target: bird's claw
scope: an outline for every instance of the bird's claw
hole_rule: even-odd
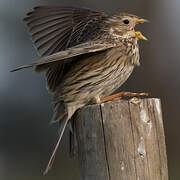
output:
[[[119,100],[123,98],[127,98],[140,97],[146,97],[150,95],[147,93],[141,93],[127,92],[121,92],[110,96],[105,97],[100,99],[100,103],[109,102]]]

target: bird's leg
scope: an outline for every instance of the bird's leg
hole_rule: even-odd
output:
[[[132,98],[133,97],[147,97],[148,95],[148,93],[140,93],[126,92],[122,92],[109,96],[105,97],[100,99],[100,103],[104,103],[105,102],[118,100],[123,98],[124,97]]]

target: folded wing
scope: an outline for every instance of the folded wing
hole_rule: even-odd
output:
[[[38,61],[35,62],[30,64],[21,66],[12,70],[12,72],[15,71],[22,69],[27,68],[34,66],[38,66],[42,65],[49,64],[57,62],[61,62],[68,61],[70,58],[84,54],[100,51],[108,49],[113,47],[113,45],[111,44],[99,44],[95,42],[90,42],[75,46],[66,50],[59,52],[43,58]]]

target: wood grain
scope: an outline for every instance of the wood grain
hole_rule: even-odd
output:
[[[77,138],[79,163],[80,167],[81,180],[167,180],[168,178],[167,160],[166,153],[165,140],[160,100],[155,98],[149,99],[136,99],[116,101],[102,104],[86,106],[78,111],[75,116],[75,130]]]

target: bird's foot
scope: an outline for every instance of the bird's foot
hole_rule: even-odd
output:
[[[126,92],[122,92],[109,96],[105,97],[100,99],[100,103],[108,102],[111,101],[109,102],[119,100],[125,98],[141,97],[147,97],[148,95],[148,93],[140,93]]]

